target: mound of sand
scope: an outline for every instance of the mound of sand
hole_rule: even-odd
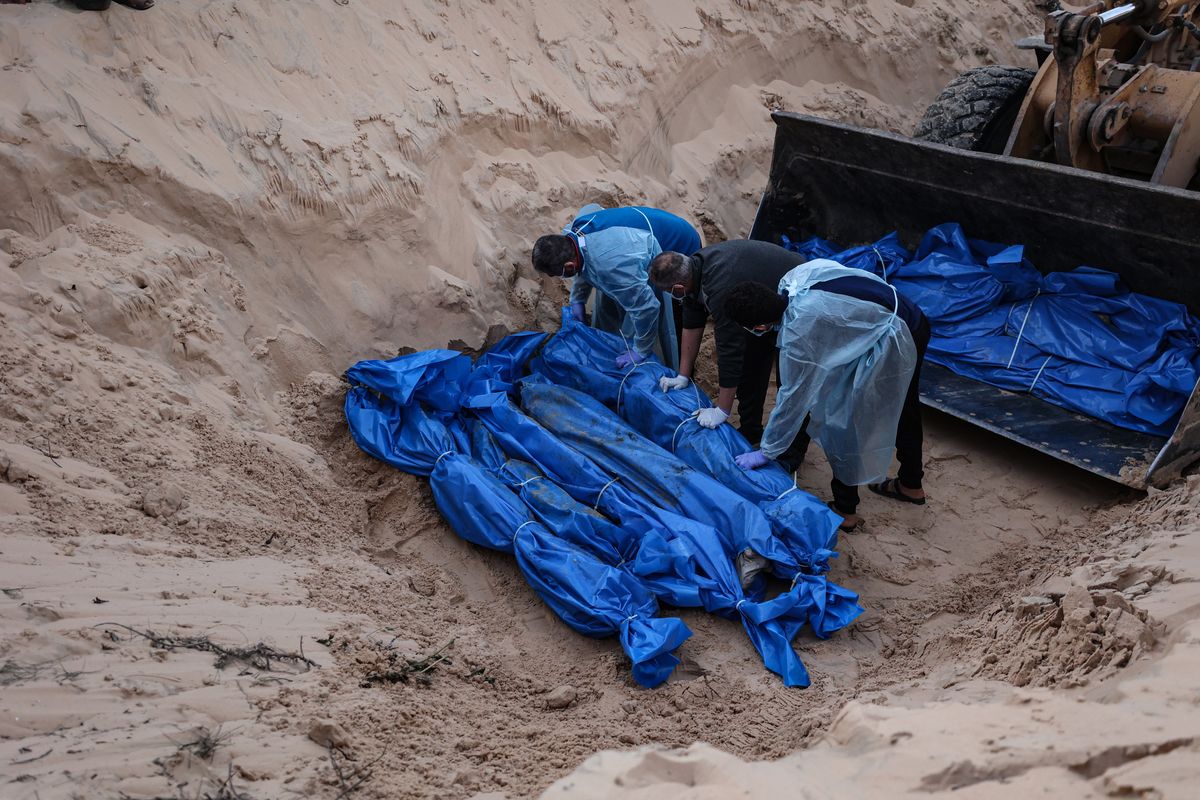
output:
[[[953,661],[945,659],[941,672],[902,691],[849,703],[840,711],[823,740],[809,750],[772,762],[749,763],[704,744],[673,752],[654,748],[598,754],[545,792],[545,798],[773,797],[791,794],[816,798],[885,797],[904,793],[975,798],[1017,796],[1186,798],[1194,795],[1200,757],[1200,721],[1193,709],[1200,683],[1200,621],[1196,616],[1200,570],[1200,476],[1192,476],[1186,485],[1145,500],[1120,514],[1121,521],[1097,537],[1098,550],[1073,558],[1045,578],[1042,595],[1000,601],[982,614],[983,631],[956,631]],[[1087,686],[1087,675],[1097,678],[1088,688],[1073,691],[1017,688],[1028,684]],[[1136,656],[1157,646],[1154,660],[1130,663]],[[1060,568],[1082,560],[1068,576]],[[980,678],[994,675],[1009,681],[1001,684]],[[957,680],[959,666],[973,677]]]
[[[200,796],[226,790],[259,797],[465,797],[477,792],[535,795],[598,750],[705,742],[743,759],[786,756],[830,731],[827,759],[886,728],[866,711],[936,728],[943,707],[955,724],[1041,732],[1011,685],[1055,705],[1092,691],[1102,707],[1182,647],[1188,613],[1171,605],[1195,557],[1182,538],[1166,564],[1136,552],[1145,529],[1179,530],[1192,511],[1159,494],[1123,523],[1125,492],[938,417],[929,420],[931,505],[897,509],[866,501],[869,529],[845,542],[833,579],[862,593],[870,612],[843,636],[797,643],[816,681],[808,692],[786,691],[762,666],[736,625],[704,614],[684,614],[695,635],[673,680],[653,693],[635,688],[615,644],[574,635],[539,602],[509,560],[463,544],[442,524],[423,482],[367,459],[351,443],[341,416],[341,370],[356,360],[430,346],[478,347],[501,330],[554,324],[563,287],[536,279],[528,265],[529,244],[587,201],[655,203],[697,221],[710,241],[747,232],[770,162],[770,108],[797,109],[903,132],[953,73],[985,61],[1016,61],[1008,42],[1039,27],[1030,3],[914,0],[805,4],[735,0],[619,2],[584,11],[553,2],[162,2],[151,12],[76,13],[61,2],[0,6],[0,527],[0,795],[21,798]],[[1074,751],[1101,759],[1074,776],[1108,776],[1099,717]],[[902,735],[889,767],[903,788],[921,756]],[[806,487],[823,493],[829,475],[818,459],[802,475]],[[1079,761],[1044,753],[1046,768],[1073,769]],[[250,660],[219,656],[265,644]],[[984,776],[1001,762],[970,755]],[[1126,741],[1159,745],[1130,725]],[[1175,694],[1153,699],[1173,714]],[[667,779],[645,766],[647,786]]]

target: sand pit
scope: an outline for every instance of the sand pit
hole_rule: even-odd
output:
[[[339,373],[355,360],[434,346],[479,347],[504,330],[554,325],[563,288],[534,278],[528,247],[585,201],[653,203],[696,220],[710,241],[746,234],[766,175],[776,106],[907,132],[931,96],[962,67],[1020,58],[1008,43],[1041,24],[1030,2],[699,3],[622,1],[580,15],[553,3],[163,2],[150,13],[81,14],[51,2],[0,6],[0,566],[0,796],[19,798],[289,797],[654,796],[770,796],[802,786],[813,796],[888,796],[911,790],[982,797],[1049,787],[1062,796],[1182,796],[1197,777],[1195,581],[1200,575],[1197,479],[1145,498],[931,413],[927,423],[930,505],[913,509],[865,499],[866,530],[844,539],[832,578],[861,593],[869,613],[831,641],[798,640],[814,686],[790,691],[764,669],[737,624],[700,613],[682,614],[695,633],[672,680],[655,692],[637,689],[617,645],[574,635],[530,591],[510,559],[464,544],[441,521],[424,482],[366,458],[347,437]],[[185,641],[303,656],[232,661]],[[823,496],[829,476],[815,451],[800,482]]]

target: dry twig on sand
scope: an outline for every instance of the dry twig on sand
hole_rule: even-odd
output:
[[[449,665],[453,663],[445,653],[454,643],[454,638],[434,652],[420,659],[405,659],[397,666],[395,654],[391,655],[392,668],[372,671],[367,674],[362,685],[366,686],[377,683],[407,683],[411,678],[426,684],[430,683],[430,675],[441,664]]]
[[[268,671],[273,670],[272,662],[285,663],[295,667],[311,668],[320,666],[302,654],[282,651],[261,642],[249,647],[228,647],[213,642],[206,636],[163,636],[151,631],[141,631],[121,623],[107,622],[93,627],[113,626],[126,630],[149,641],[154,647],[166,650],[187,649],[210,652],[217,656],[215,665],[219,670],[234,663],[242,663],[259,670]]]
[[[11,660],[6,660],[0,667],[0,686],[7,686],[27,680],[35,679],[40,673],[45,665],[51,662],[45,662],[33,664],[21,664]]]
[[[153,797],[136,797],[121,791],[118,796],[121,800],[256,800],[252,796],[237,789],[233,781],[233,767],[231,763],[226,778],[219,782],[213,781],[210,787],[201,786],[194,795],[185,794],[182,788],[178,788],[178,794],[171,796],[157,795]]]
[[[206,727],[200,726],[193,733],[193,737],[190,741],[182,742],[171,741],[176,744],[179,753],[188,753],[205,761],[209,761],[218,749],[228,743],[232,738],[235,732],[225,732],[220,725],[215,731],[211,731]]]
[[[195,795],[185,795],[181,787],[178,794],[174,796],[157,796],[146,798],[138,798],[122,792],[119,795],[120,800],[255,800],[252,796],[238,790],[235,786],[233,780],[233,766],[231,763],[226,778],[218,783],[214,781],[210,788],[201,787]]]
[[[29,446],[51,461],[57,467],[61,468],[62,466],[57,459],[61,454],[55,454],[52,449],[48,438],[43,433],[29,443]],[[39,439],[45,443],[45,447],[35,444]]]
[[[16,760],[10,762],[11,765],[19,765],[32,763],[46,757],[53,752],[53,748],[50,748],[39,755],[24,759]]]
[[[330,762],[338,779],[341,792],[336,796],[336,800],[342,800],[360,788],[373,777],[372,767],[383,758],[382,752],[375,760],[364,766],[356,766],[347,773],[343,768],[344,762],[349,760],[345,752],[330,743],[328,747]],[[338,761],[338,756],[342,758],[342,763]]]

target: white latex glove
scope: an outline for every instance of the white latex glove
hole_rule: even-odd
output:
[[[673,377],[664,376],[659,379],[659,386],[662,392],[665,393],[672,390],[683,389],[690,385],[690,378],[680,375]]]
[[[714,429],[725,423],[729,416],[728,414],[718,407],[701,409],[696,413],[698,422],[703,428]]]

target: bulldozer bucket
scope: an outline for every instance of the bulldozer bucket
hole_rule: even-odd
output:
[[[1042,271],[1068,270],[1082,264],[1112,270],[1134,291],[1181,303],[1200,316],[1200,194],[1056,165],[956,149],[788,112],[773,113],[777,127],[770,177],[749,238],[779,243],[783,235],[796,242],[817,235],[847,247],[871,242],[895,230],[911,248],[930,227],[957,221],[972,238],[1025,245],[1027,257]],[[1167,438],[1122,429],[1029,396],[1004,391],[927,363],[922,374],[921,391],[923,403],[1036,450],[1131,487],[1164,486],[1200,457],[1200,387],[1194,389],[1174,432]]]

